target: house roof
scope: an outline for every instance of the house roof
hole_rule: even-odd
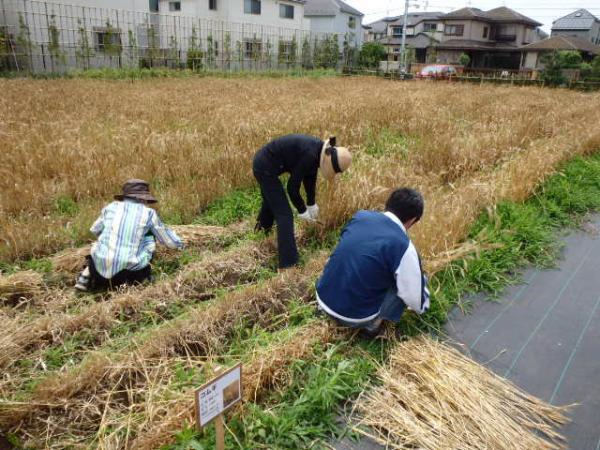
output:
[[[306,0],[304,11],[304,16],[334,16],[341,12],[359,16],[364,16],[364,14],[341,0]]]
[[[586,30],[591,28],[595,21],[600,21],[598,18],[585,9],[580,9],[569,14],[554,21],[552,26],[552,30],[575,30],[577,29]]]
[[[385,33],[387,30],[388,22],[384,19],[365,25],[368,27],[373,30],[374,33]]]
[[[339,6],[341,11],[349,14],[361,16],[364,16],[364,14],[341,0],[333,0],[337,2]]]
[[[407,16],[407,26],[413,26],[423,21],[432,20],[439,20],[444,14],[441,12],[420,12],[416,13],[409,13]],[[404,16],[397,16],[399,17],[390,18],[386,21],[392,25],[403,25],[404,21]]]
[[[436,48],[441,49],[470,50],[506,51],[514,51],[519,49],[518,45],[514,45],[507,43],[493,42],[489,42],[461,39],[452,39],[440,43],[436,45]]]
[[[541,26],[542,24],[507,7],[500,7],[487,11],[476,8],[466,7],[451,12],[441,16],[442,19],[447,20],[452,19],[481,20],[493,22],[515,22],[524,23],[535,26]]]
[[[536,21],[526,16],[521,14],[514,10],[504,6],[490,10],[485,13],[489,18],[496,22],[519,22],[528,24],[541,27],[542,23]]]
[[[477,8],[465,7],[460,9],[450,12],[442,16],[443,19],[474,19],[478,18],[487,19],[485,12]]]
[[[576,50],[596,55],[600,55],[600,46],[592,44],[590,41],[575,37],[557,35],[522,47],[523,50],[528,51],[559,50]]]
[[[423,33],[419,33],[414,36],[406,36],[406,44],[408,47],[421,49],[427,48],[438,43],[438,41],[430,35]],[[401,38],[387,37],[379,41],[380,42],[385,45],[390,45],[394,46],[401,45]]]

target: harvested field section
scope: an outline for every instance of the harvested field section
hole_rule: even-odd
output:
[[[252,327],[257,325],[273,331],[286,326],[286,321],[273,321],[274,317],[285,313],[289,302],[295,299],[305,300],[312,299],[310,285],[324,260],[322,256],[302,270],[293,270],[265,282],[228,295],[208,307],[194,311],[185,318],[174,320],[131,341],[126,347],[118,352],[94,351],[78,366],[63,373],[52,374],[45,379],[40,380],[26,398],[15,401],[6,401],[0,412],[0,427],[20,426],[24,429],[42,429],[47,426],[46,417],[53,415],[53,421],[69,423],[72,418],[62,416],[66,411],[77,410],[77,405],[93,402],[94,396],[102,396],[113,389],[136,366],[135,361],[182,356],[196,357],[200,356],[216,358],[225,352],[235,326]],[[80,418],[79,425],[87,429],[97,424],[98,416],[92,415],[85,427]]]
[[[118,336],[118,331],[125,326],[126,333],[133,333],[149,325],[147,321],[159,322],[173,318],[173,314],[179,314],[215,297],[217,289],[231,289],[257,280],[265,270],[262,266],[266,264],[272,253],[272,243],[268,241],[249,242],[220,253],[208,255],[199,262],[188,265],[174,277],[143,288],[134,287],[114,295],[107,300],[90,304],[71,314],[62,312],[40,316],[34,320],[20,317],[7,321],[0,335],[0,365],[5,368],[5,380],[10,373],[19,369],[18,361],[26,356],[36,360],[53,348],[59,347],[67,340],[81,335],[88,346],[100,346]],[[87,349],[70,351],[69,360],[76,362]],[[0,387],[0,392],[8,393],[11,389],[10,383],[2,383]],[[34,375],[29,371],[29,377]]]

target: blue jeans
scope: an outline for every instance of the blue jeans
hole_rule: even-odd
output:
[[[366,329],[370,329],[374,328],[376,322],[382,320],[388,320],[395,323],[398,323],[405,309],[405,303],[397,296],[397,292],[395,288],[391,288],[385,295],[383,303],[377,316],[368,322],[356,323],[344,321],[336,318],[334,319],[343,326],[354,328]]]

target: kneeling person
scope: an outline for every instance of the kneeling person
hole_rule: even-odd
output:
[[[126,182],[123,188],[123,193],[115,196],[115,201],[106,206],[90,230],[99,238],[92,246],[91,255],[87,257],[87,266],[78,278],[75,288],[84,292],[90,288],[97,289],[112,288],[125,284],[140,283],[151,278],[151,262],[156,246],[155,239],[169,248],[183,248],[183,242],[175,233],[163,224],[155,210],[147,206],[158,201],[150,193],[148,183],[142,180],[133,179]]]
[[[385,212],[365,211],[357,212],[343,230],[339,243],[325,266],[323,274],[317,284],[317,298],[319,307],[343,326],[364,329],[367,336],[376,336],[384,319],[398,323],[406,306],[420,315],[429,308],[429,293],[427,287],[427,279],[422,270],[419,256],[406,231],[419,220],[423,214],[424,204],[421,194],[413,189],[402,188],[393,192],[386,203]]]

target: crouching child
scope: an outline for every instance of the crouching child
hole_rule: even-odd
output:
[[[429,292],[427,286],[427,279],[422,270],[419,256],[407,233],[410,228],[421,219],[425,204],[420,193],[410,188],[401,188],[392,193],[385,205],[385,212],[367,211],[358,211],[343,230],[338,244],[325,267],[316,289],[319,308],[341,325],[361,329],[362,336],[370,338],[377,336],[384,320],[398,323],[406,307],[421,315],[429,308]]]
[[[115,200],[104,208],[90,230],[98,239],[93,245],[85,268],[78,277],[75,288],[82,291],[113,288],[126,284],[140,283],[151,279],[151,263],[156,246],[156,240],[169,248],[183,249],[183,243],[176,233],[163,224],[156,211],[148,206],[158,201],[150,194],[148,182],[132,178],[124,184],[122,194],[115,196]]]

